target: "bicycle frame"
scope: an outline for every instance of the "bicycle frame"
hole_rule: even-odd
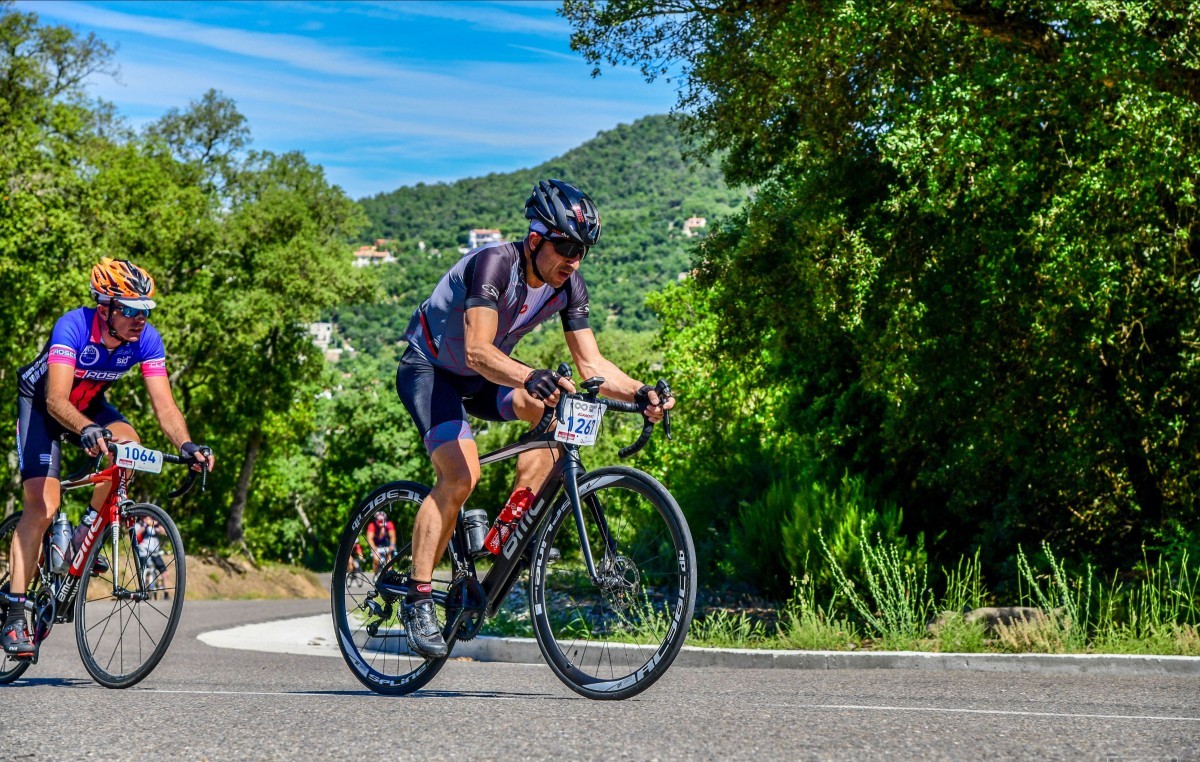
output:
[[[132,503],[127,496],[127,489],[131,479],[127,469],[119,468],[115,464],[98,472],[88,474],[78,479],[62,482],[63,491],[106,483],[110,483],[112,487],[96,518],[76,552],[63,584],[58,591],[56,597],[58,606],[70,606],[83,573],[83,566],[92,547],[106,530],[111,526],[112,556],[110,561],[113,569],[119,568],[117,558],[120,507],[126,503]],[[128,595],[146,594],[142,570],[139,563],[138,576],[140,591]],[[120,597],[118,587],[116,573],[113,577],[113,591],[115,597]]]
[[[550,408],[535,428],[513,443],[481,456],[479,462],[481,467],[509,459],[531,450],[545,448],[557,450],[553,468],[536,494],[532,504],[519,521],[483,579],[478,579],[473,558],[469,553],[465,529],[462,520],[462,509],[448,548],[454,568],[454,583],[464,579],[478,581],[482,588],[486,618],[494,616],[519,576],[522,565],[528,563],[527,552],[548,513],[547,508],[564,491],[571,504],[578,532],[581,550],[588,574],[593,582],[599,584],[600,578],[587,534],[578,480],[587,472],[581,461],[579,445],[560,442],[548,428],[556,416]],[[590,379],[582,385],[590,394],[570,396],[594,402],[599,400],[613,409],[625,412],[640,412],[640,408],[631,403],[598,398],[597,391],[604,379]],[[593,507],[592,513],[608,552],[614,545],[603,514]],[[407,594],[407,587],[401,584],[390,584],[381,580],[377,588],[397,597]],[[434,600],[445,606],[453,593],[434,590]],[[464,598],[459,615],[459,620],[481,608],[469,606]],[[457,635],[459,622],[447,622],[446,630],[453,641]],[[652,424],[648,424],[636,449],[644,443]],[[632,445],[627,451],[635,451]]]
[[[112,486],[96,518],[83,539],[54,596],[56,603],[55,608],[70,607],[84,571],[83,566],[92,547],[109,527],[112,544],[110,563],[114,572],[112,581],[114,598],[141,601],[150,598],[145,583],[145,567],[137,553],[133,552],[138,588],[135,592],[119,586],[119,575],[114,571],[120,568],[118,556],[121,508],[135,503],[127,497],[128,486],[132,481],[133,470],[120,467],[114,463],[104,469],[69,477],[61,483],[61,489],[65,491],[108,483]],[[180,488],[171,493],[168,497],[177,497],[187,492],[194,483],[197,471],[189,471],[187,479]],[[164,463],[187,464],[191,462],[179,456],[163,453]],[[110,455],[115,459],[116,447],[110,443]],[[202,489],[206,471],[201,471]],[[93,463],[93,467],[100,462],[98,457]]]

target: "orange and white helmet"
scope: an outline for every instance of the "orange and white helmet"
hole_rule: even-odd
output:
[[[105,257],[91,269],[91,294],[98,303],[107,305],[115,301],[123,305],[147,310],[154,309],[156,304],[152,298],[156,289],[154,281],[146,271],[127,260],[117,260]]]

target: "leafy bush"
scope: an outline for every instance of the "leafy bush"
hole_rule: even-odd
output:
[[[804,464],[795,475],[789,473],[771,484],[759,498],[740,504],[737,521],[731,533],[731,553],[740,576],[765,592],[779,594],[782,580],[808,577],[823,595],[837,588],[831,566],[824,564],[809,568],[809,559],[825,554],[833,565],[847,569],[859,550],[864,536],[877,535],[886,543],[899,541],[902,512],[894,503],[875,500],[869,493],[864,478],[847,473],[832,487],[817,479],[814,465]]]

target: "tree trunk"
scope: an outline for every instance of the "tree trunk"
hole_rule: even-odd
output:
[[[243,518],[253,473],[254,466],[261,449],[263,438],[261,430],[257,428],[251,431],[247,445],[245,457],[239,473],[227,527],[227,540],[232,544],[243,544]]]

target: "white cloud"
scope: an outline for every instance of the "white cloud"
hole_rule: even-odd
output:
[[[307,37],[296,35],[247,31],[241,29],[200,24],[189,21],[158,18],[117,12],[71,2],[49,2],[38,6],[42,14],[89,27],[135,33],[155,38],[186,43],[231,54],[275,62],[299,69],[346,78],[386,77],[392,79],[418,81],[433,87],[441,84],[439,76],[423,71],[387,65],[383,56],[373,55],[369,47],[357,44],[347,49],[328,46]]]
[[[123,10],[151,7],[116,4],[117,11],[78,3],[41,3],[36,8],[53,23],[69,22],[120,46],[116,59],[122,70],[120,83],[104,76],[92,82],[92,93],[114,103],[135,126],[143,126],[172,108],[184,108],[212,87],[234,99],[250,125],[256,148],[278,152],[301,150],[354,198],[418,182],[437,182],[529,167],[542,163],[623,122],[668,110],[673,100],[661,85],[647,86],[632,69],[607,70],[604,77],[593,80],[581,58],[566,54],[566,28],[558,30],[558,46],[514,33],[497,38],[492,61],[462,43],[466,38],[447,39],[442,57],[405,62],[407,52],[364,47],[361,40],[390,40],[396,36],[384,21],[362,24],[366,13],[410,16],[402,28],[415,35],[445,34],[445,25],[422,17],[448,18],[473,12],[472,24],[513,24],[527,4],[458,4],[410,9],[414,4],[326,4],[296,2],[271,4],[271,21],[292,31],[311,24],[313,37],[233,28],[255,23],[255,3],[153,5],[159,14],[181,7],[191,20],[144,16]],[[335,15],[349,6],[356,9],[358,24]],[[197,18],[221,18],[218,24],[196,23]],[[515,61],[511,50],[525,51]]]

